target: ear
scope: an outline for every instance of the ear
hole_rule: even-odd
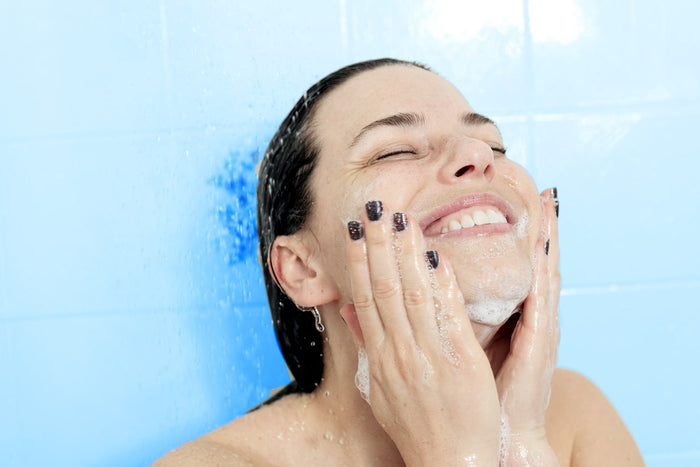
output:
[[[338,299],[340,295],[337,285],[323,269],[320,263],[313,254],[313,250],[309,245],[312,240],[302,232],[287,236],[278,236],[273,242],[269,257],[268,267],[272,276],[277,278],[278,284],[287,296],[299,306],[319,306]]]

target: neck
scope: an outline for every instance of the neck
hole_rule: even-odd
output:
[[[357,370],[357,348],[350,332],[337,313],[324,313],[324,323],[325,327],[323,348],[324,358],[324,374],[320,385],[309,397],[309,408],[313,408],[313,412],[318,424],[318,429],[326,441],[336,442],[357,465],[376,465],[381,458],[380,465],[403,465],[400,455],[393,442],[377,422],[371,410],[371,406],[363,399],[354,383],[355,374]]]

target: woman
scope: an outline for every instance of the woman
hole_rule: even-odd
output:
[[[644,465],[636,444],[612,406],[592,383],[574,372],[554,368],[559,338],[557,318],[559,289],[556,188],[538,194],[532,180],[521,167],[506,158],[500,131],[490,119],[476,113],[452,85],[422,65],[390,59],[358,63],[334,72],[309,89],[288,115],[270,144],[260,167],[258,223],[263,270],[276,333],[294,382],[259,409],[170,453],[158,463],[171,465]]]

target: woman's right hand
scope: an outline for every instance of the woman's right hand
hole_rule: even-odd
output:
[[[434,268],[427,259],[422,234],[416,222],[408,216],[380,214],[378,219],[365,215],[362,222],[348,223],[347,256],[352,286],[352,304],[342,307],[340,312],[350,325],[358,345],[364,348],[369,364],[369,401],[374,416],[395,443],[407,465],[498,465],[500,410],[496,386],[489,362],[474,334],[464,307],[464,300],[448,261],[442,257]],[[381,213],[381,203],[367,203],[367,213]],[[401,230],[401,219],[405,219],[406,228]],[[358,238],[358,225],[362,235]]]

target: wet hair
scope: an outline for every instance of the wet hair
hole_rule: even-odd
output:
[[[310,181],[320,149],[312,129],[315,110],[324,96],[356,75],[379,67],[401,65],[430,70],[427,66],[418,63],[388,58],[383,58],[351,64],[328,75],[309,88],[297,102],[282,123],[268,145],[261,162],[258,173],[257,202],[257,228],[262,268],[273,324],[279,346],[287,366],[293,377],[293,382],[273,399],[291,392],[311,392],[320,384],[323,373],[323,336],[316,329],[313,314],[300,311],[271,276],[268,267],[270,247],[277,236],[293,234],[303,228],[310,214],[314,201]]]

